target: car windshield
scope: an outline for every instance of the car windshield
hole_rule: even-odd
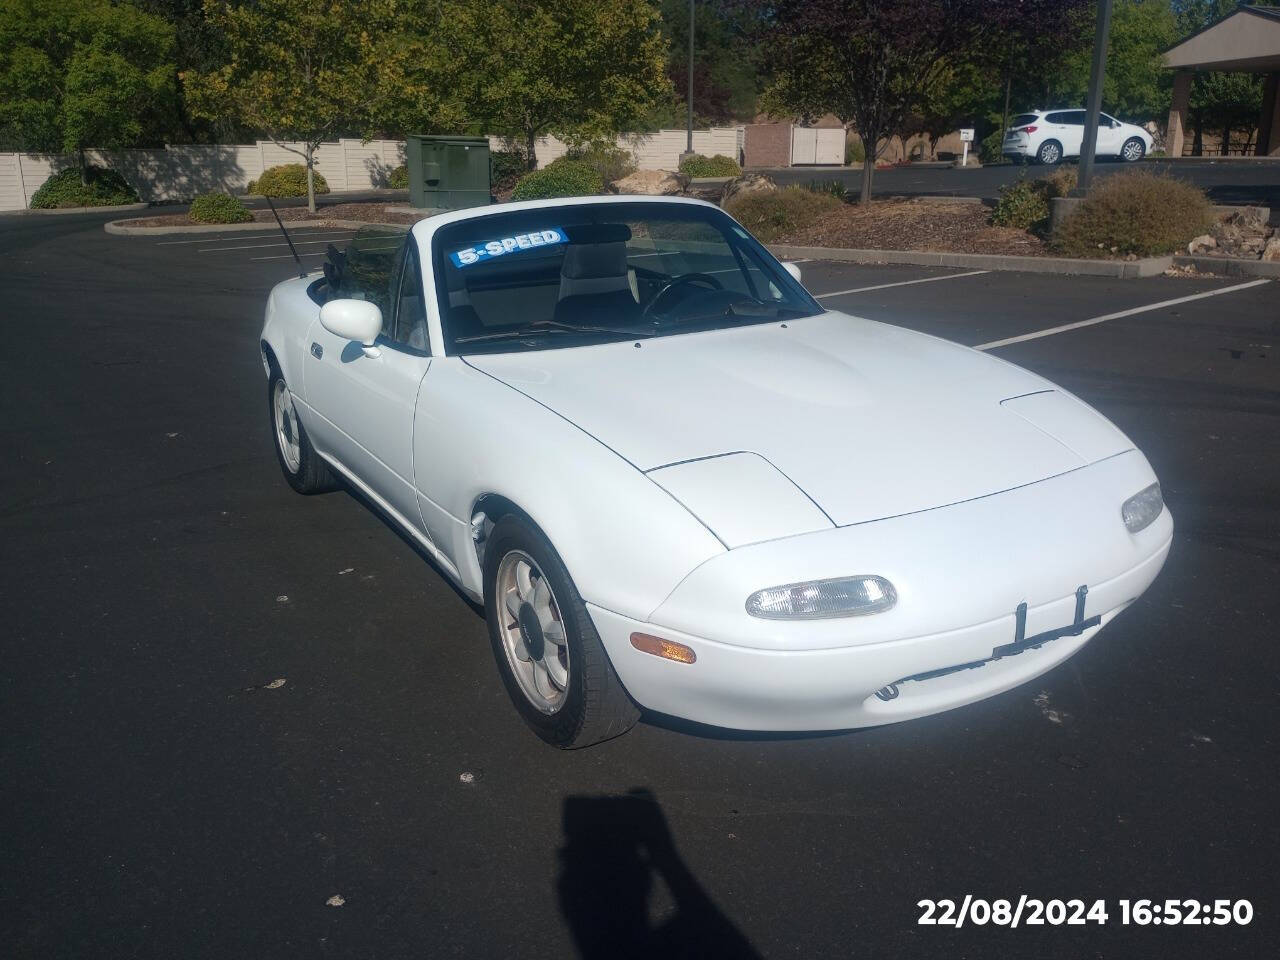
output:
[[[433,257],[446,350],[452,354],[538,350],[784,320],[823,312],[821,308],[758,242],[726,215],[713,207],[655,202],[603,202],[549,207],[477,217],[444,226],[434,234]]]
[[[1011,122],[1010,129],[1035,123],[1040,118],[1035,114],[1022,114],[1014,117]]]

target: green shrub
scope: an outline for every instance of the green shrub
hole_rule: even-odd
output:
[[[519,179],[529,171],[527,155],[524,151],[517,149],[509,150],[491,151],[490,155],[491,171],[491,186],[494,191],[502,191],[511,189]]]
[[[388,178],[388,186],[392,189],[407,189],[409,185],[409,178],[406,164],[401,164],[392,170]]]
[[[678,170],[690,177],[736,177],[741,175],[742,171],[740,165],[732,158],[721,155],[707,157],[696,153],[681,162]]]
[[[784,190],[743,194],[731,198],[726,205],[725,210],[763,242],[775,242],[795,230],[837,210],[842,209],[845,204],[828,193],[815,192],[798,187],[789,187]]]
[[[1050,200],[1068,195],[1076,186],[1077,175],[1074,168],[1060,168],[1045,177],[1029,181],[1023,175],[1016,181],[1000,188],[1000,196],[992,211],[990,221],[993,225],[1027,229],[1046,223],[1050,215]]]
[[[511,195],[513,201],[592,195],[601,194],[604,190],[604,183],[599,173],[593,168],[580,161],[561,158],[543,169],[527,173],[518,181]]]
[[[80,168],[76,167],[65,169],[51,176],[32,196],[30,207],[36,209],[47,209],[89,206],[121,205],[139,202],[138,193],[116,171],[92,166],[87,169],[88,183],[83,183]]]
[[[1043,190],[1037,187],[1038,181],[1029,181],[1023,176],[1016,181],[1000,188],[1000,195],[989,218],[992,225],[1027,229],[1047,219],[1049,215],[1049,206]]]
[[[849,200],[849,190],[842,180],[824,181],[811,181],[804,187],[811,192],[826,194],[845,202]]]
[[[1171,253],[1183,247],[1194,237],[1207,231],[1213,222],[1212,209],[1203,191],[1183,181],[1142,171],[1135,171],[1106,176],[1098,181],[1076,211],[1061,224],[1053,239],[1054,246],[1065,255],[1077,257],[1135,256],[1150,256]]]
[[[196,197],[192,202],[188,213],[190,220],[201,223],[227,224],[253,221],[253,215],[240,199],[223,192],[212,192]]]
[[[979,161],[985,165],[996,164],[1003,161],[1002,149],[1003,145],[1004,131],[997,127],[981,141],[979,148]]]
[[[865,147],[860,138],[856,140],[847,140],[845,148],[845,165],[861,165],[865,163]]]
[[[290,163],[271,167],[264,171],[259,179],[248,184],[246,192],[275,198],[286,197],[307,197],[307,185],[306,166],[301,163]],[[324,177],[317,170],[313,170],[313,181],[314,191],[317,195],[330,193],[329,188]]]
[[[635,172],[637,168],[632,153],[608,141],[596,141],[580,147],[571,148],[558,162],[569,160],[581,162],[593,168],[600,176],[604,184],[608,185]]]

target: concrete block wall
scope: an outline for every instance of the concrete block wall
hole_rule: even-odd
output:
[[[239,194],[268,167],[301,161],[301,144],[261,141],[243,145],[183,145],[154,149],[86,152],[90,163],[115,169],[133,185],[143,201],[184,201],[202,193],[218,190]],[[386,186],[392,169],[405,162],[404,141],[344,139],[321,144],[316,153],[316,167],[333,191],[360,190]],[[0,153],[0,211],[26,209],[34,192],[53,174],[78,162],[73,154]],[[675,169],[686,144],[685,130],[661,130],[654,134],[619,136],[618,145],[632,152],[640,169]],[[694,148],[696,152],[739,157],[742,127],[726,127],[694,131]],[[552,137],[539,140],[535,149],[540,168],[565,153],[568,146]],[[502,140],[490,137],[492,149],[502,149]]]

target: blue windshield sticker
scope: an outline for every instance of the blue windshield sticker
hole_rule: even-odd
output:
[[[459,268],[493,259],[510,253],[567,243],[568,239],[563,229],[556,226],[511,236],[495,239],[450,253],[451,262]]]

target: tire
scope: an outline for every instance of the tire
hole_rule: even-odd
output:
[[[1036,160],[1041,164],[1051,166],[1055,165],[1061,161],[1063,155],[1061,144],[1055,140],[1046,140],[1037,151]]]
[[[1133,137],[1125,141],[1121,148],[1120,157],[1124,162],[1136,162],[1142,160],[1145,155],[1145,144],[1139,137]]]
[[[280,468],[286,480],[296,492],[307,495],[329,491],[336,487],[332,473],[316,453],[297,415],[289,389],[280,373],[274,369],[268,382],[267,401],[273,445]]]
[[[598,634],[563,563],[546,537],[524,518],[510,514],[497,522],[486,540],[484,562],[485,610],[493,653],[509,697],[528,726],[546,742],[562,749],[582,748],[626,733],[639,719],[639,711],[626,692],[613,669]],[[529,585],[521,599],[521,581]]]

